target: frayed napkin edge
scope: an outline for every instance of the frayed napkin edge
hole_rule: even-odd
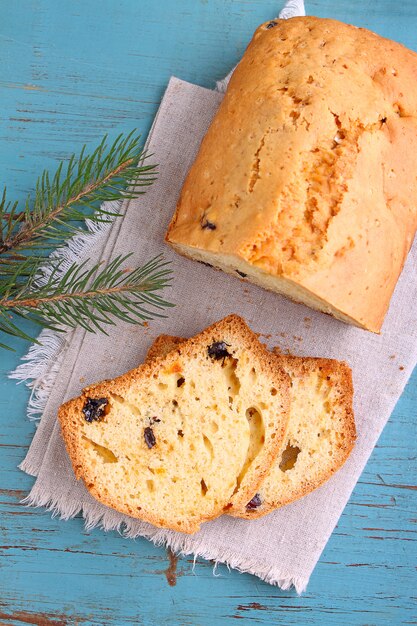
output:
[[[113,509],[104,510],[95,504],[83,503],[73,503],[68,511],[68,500],[65,495],[54,497],[42,494],[36,483],[31,491],[20,503],[28,507],[42,507],[51,513],[53,518],[58,517],[62,520],[67,521],[79,515],[83,518],[86,531],[100,529],[106,532],[117,531],[122,537],[130,539],[144,538],[150,541],[156,546],[162,546],[179,556],[187,556],[194,555],[193,572],[196,561],[199,557],[213,562],[213,575],[220,575],[215,573],[219,564],[224,564],[229,569],[236,570],[240,573],[253,575],[271,585],[279,587],[283,591],[289,590],[293,587],[299,596],[306,590],[310,577],[295,577],[282,572],[276,567],[265,568],[262,564],[254,559],[244,559],[224,546],[212,548],[203,537],[196,547],[195,542],[195,535],[186,535],[157,528],[149,524],[145,523],[148,528],[138,530],[136,526],[139,521],[133,518],[125,517],[117,522],[110,521],[114,514]],[[66,513],[61,512],[65,506]],[[188,541],[194,541],[191,546]]]

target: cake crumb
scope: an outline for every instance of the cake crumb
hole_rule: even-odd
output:
[[[402,371],[404,370],[404,366],[399,366],[399,370]]]

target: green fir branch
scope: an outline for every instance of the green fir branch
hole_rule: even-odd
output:
[[[118,256],[107,265],[99,263],[88,269],[87,262],[78,265],[74,263],[62,277],[58,277],[60,268],[59,263],[55,266],[43,285],[39,285],[39,277],[32,275],[25,286],[14,292],[6,285],[0,285],[0,330],[16,337],[33,340],[17,326],[10,313],[32,321],[45,327],[60,331],[79,326],[90,332],[100,331],[106,333],[105,325],[114,325],[116,319],[131,323],[140,323],[158,317],[164,317],[163,309],[173,306],[158,295],[158,292],[170,284],[171,270],[161,256],[156,257],[141,267],[131,270],[123,267],[130,255]]]
[[[87,156],[85,145],[78,156],[72,155],[67,163],[61,162],[53,177],[45,170],[37,181],[34,197],[28,196],[24,209],[20,210],[17,202],[13,203],[7,200],[5,187],[0,204],[0,221],[2,226],[0,234],[0,264],[4,263],[11,253],[33,251],[37,252],[51,249],[63,243],[80,228],[79,223],[88,218],[97,222],[108,222],[117,215],[101,206],[103,202],[136,197],[143,192],[142,187],[149,185],[155,180],[155,166],[146,163],[147,155],[143,153],[140,143],[140,137],[132,132],[126,138],[121,135],[108,147],[106,135],[93,153]]]
[[[62,246],[74,234],[85,229],[86,218],[95,222],[111,222],[119,213],[110,211],[101,203],[137,197],[156,179],[155,166],[147,163],[148,156],[141,149],[139,136],[132,132],[125,137],[121,135],[108,147],[106,136],[97,148],[88,156],[84,147],[78,157],[74,155],[65,163],[61,163],[53,176],[45,171],[38,180],[33,197],[29,196],[22,210],[16,202],[8,200],[5,188],[0,200],[0,333],[32,341],[37,341],[21,329],[20,319],[25,319],[58,331],[79,326],[90,332],[106,332],[106,326],[115,324],[116,320],[140,324],[155,317],[164,317],[164,310],[172,305],[160,296],[159,292],[170,284],[171,272],[166,261],[160,255],[137,269],[126,269],[125,265],[131,255],[119,256],[106,265],[99,263],[93,266],[89,260],[73,265],[65,272],[59,257],[49,256],[53,249]],[[9,348],[6,344],[0,342],[0,347]]]

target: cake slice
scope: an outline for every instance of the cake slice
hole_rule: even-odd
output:
[[[291,394],[290,421],[284,445],[254,497],[239,510],[235,510],[228,513],[237,517],[254,518],[262,516],[309,493],[323,484],[344,464],[354,445],[356,433],[352,404],[353,394],[351,371],[347,364],[336,360],[305,357],[288,356],[279,354],[279,364],[289,375],[292,381]],[[157,338],[148,351],[147,358],[151,359],[175,349],[184,339],[177,337],[162,335]]]
[[[225,511],[240,510],[253,496],[277,455],[286,435],[289,411],[289,376],[279,367],[280,359],[266,350],[241,318],[231,315],[188,340],[165,356],[156,358],[117,378],[84,388],[81,396],[66,403],[58,411],[65,443],[77,478],[82,478],[91,494],[99,501],[119,511],[149,522],[157,526],[190,533],[197,531],[202,522],[213,518]],[[251,436],[255,428],[257,437]]]
[[[282,366],[292,379],[290,421],[284,445],[255,496],[242,508],[231,513],[236,516],[250,519],[260,517],[282,506],[290,503],[306,495],[324,484],[334,473],[340,469],[350,455],[356,441],[356,430],[352,405],[353,391],[351,370],[347,364],[336,360],[282,355],[280,358]]]

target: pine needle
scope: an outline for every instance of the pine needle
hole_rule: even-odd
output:
[[[125,270],[125,263],[131,255],[119,256],[107,264],[75,263],[66,271],[62,272],[62,262],[50,255],[53,249],[62,245],[77,232],[85,230],[85,219],[97,222],[111,222],[118,214],[105,210],[101,203],[138,197],[156,178],[155,166],[148,163],[140,145],[140,137],[133,132],[125,137],[121,135],[108,147],[106,136],[89,156],[84,145],[79,156],[72,155],[66,162],[61,162],[53,176],[45,170],[37,181],[35,193],[27,198],[24,208],[20,209],[18,203],[8,200],[5,187],[0,202],[0,333],[36,342],[18,325],[21,318],[58,331],[79,326],[90,332],[106,332],[106,326],[119,320],[137,324],[164,315],[164,310],[172,305],[160,296],[159,292],[170,284],[171,272],[166,261],[160,256],[133,270]],[[0,342],[0,347],[10,349],[6,344]]]
[[[144,154],[140,145],[140,137],[132,131],[126,138],[121,135],[108,147],[106,135],[99,145],[89,156],[84,145],[79,156],[72,155],[66,163],[61,162],[53,176],[45,170],[37,181],[33,198],[29,195],[23,209],[18,210],[18,203],[8,201],[5,187],[0,204],[0,264],[6,262],[11,253],[49,250],[62,244],[80,228],[79,222],[84,222],[86,218],[99,222],[110,221],[116,214],[107,211],[100,205],[104,202],[124,198],[134,198],[143,193],[142,187],[149,185],[155,180],[155,166],[146,162],[148,155]]]
[[[171,270],[161,256],[156,257],[144,265],[134,270],[124,270],[124,265],[131,254],[117,257],[104,267],[99,263],[88,269],[87,262],[78,265],[74,263],[62,277],[57,277],[61,265],[57,264],[44,285],[38,286],[34,277],[22,288],[12,295],[8,289],[0,288],[0,330],[16,337],[33,340],[16,325],[10,315],[12,313],[46,327],[61,331],[68,327],[73,328],[79,325],[89,332],[101,331],[106,333],[106,324],[114,324],[116,319],[132,323],[142,323],[156,317],[164,317],[164,309],[173,305],[160,297],[157,292],[168,286],[171,278]]]

